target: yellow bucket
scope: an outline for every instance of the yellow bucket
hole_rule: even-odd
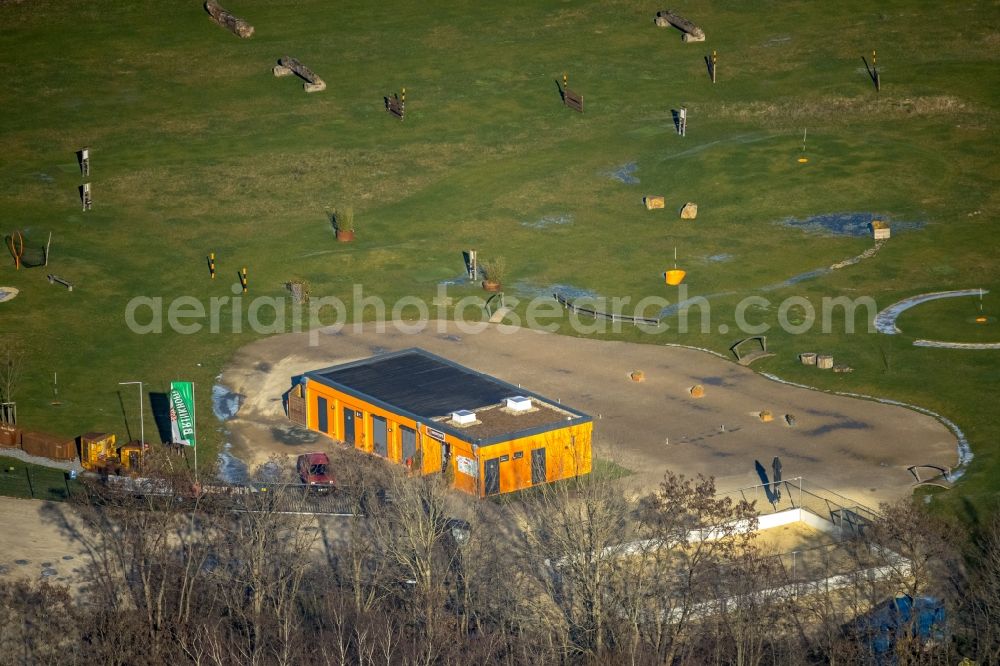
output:
[[[673,286],[679,285],[683,281],[686,274],[686,271],[678,269],[666,270],[665,277],[666,284]]]

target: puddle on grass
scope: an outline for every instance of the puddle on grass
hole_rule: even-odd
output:
[[[561,284],[541,285],[525,281],[519,281],[513,285],[513,291],[523,296],[531,298],[553,298],[553,294],[557,293],[565,297],[571,301],[582,298],[596,299],[601,297],[595,292],[570,285]]]
[[[830,272],[831,268],[820,268],[798,274],[780,282],[761,287],[760,290],[765,292],[779,289],[794,285],[820,276]]]
[[[564,215],[552,215],[546,216],[534,221],[521,221],[522,226],[534,229],[545,229],[554,226],[559,226],[571,224],[574,222],[572,214],[566,214]]]
[[[764,42],[762,46],[767,47],[778,45],[782,45],[792,40],[791,36],[783,35],[774,37]]]
[[[212,407],[214,415],[221,421],[226,421],[235,417],[239,410],[244,399],[243,395],[230,391],[226,386],[219,384],[215,384],[212,390]]]
[[[286,474],[286,468],[274,460],[269,460],[258,467],[252,479],[254,482],[265,483],[278,483],[288,480]]]
[[[733,259],[733,255],[728,253],[721,253],[713,255],[706,257],[707,261],[714,263],[718,263],[731,261]]]
[[[456,277],[444,280],[438,282],[439,285],[450,286],[463,285],[472,282],[469,278],[468,273],[464,273]]]
[[[612,171],[603,174],[621,182],[625,184],[637,184],[640,182],[638,178],[632,175],[637,169],[637,162],[630,162],[614,168]]]
[[[289,446],[296,446],[315,443],[318,439],[318,434],[314,431],[296,424],[274,426],[270,428],[271,435],[275,440]]]
[[[882,220],[889,222],[892,232],[922,229],[926,224],[923,222],[894,221],[887,216],[866,212],[853,212],[851,213],[835,213],[812,216],[802,220],[792,217],[776,222],[780,225],[809,232],[839,236],[863,237],[871,235],[870,223],[874,220]]]
[[[681,311],[696,304],[699,308],[704,306],[703,300],[708,301],[715,298],[732,295],[736,292],[729,291],[691,297],[665,307],[660,310],[659,315],[660,319],[677,314]]]

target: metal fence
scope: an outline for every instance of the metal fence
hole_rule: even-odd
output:
[[[342,487],[326,490],[300,484],[268,483],[252,483],[244,485],[207,484],[202,487],[204,501],[232,511],[262,511],[295,514],[353,515],[366,513],[376,506],[392,500],[387,495],[365,488]],[[0,496],[56,501],[65,501],[72,497],[89,495],[89,501],[100,502],[123,496],[137,496],[158,497],[170,500],[195,500],[192,492],[172,487],[168,482],[124,476],[105,476],[98,485],[105,490],[97,491],[65,470],[33,465],[25,465],[19,461],[7,460],[0,467]],[[97,480],[99,475],[86,473],[86,477]]]
[[[68,499],[79,487],[79,483],[75,479],[70,479],[68,474],[65,470],[34,466],[28,466],[5,463],[0,470],[0,495],[20,498],[62,501]]]
[[[255,483],[244,486],[205,486],[205,496],[209,501],[216,502],[234,511],[261,511],[294,514],[316,514],[348,516],[366,513],[372,505],[386,501],[384,496],[373,493],[366,493],[354,488],[341,487],[326,491],[319,491],[309,486],[298,484]]]
[[[367,488],[342,487],[323,489],[301,484],[254,482],[244,485],[202,484],[197,492],[186,483],[174,484],[167,480],[121,476],[106,476],[97,484],[81,484],[82,491],[89,494],[88,501],[95,503],[117,503],[123,498],[144,498],[151,509],[182,505],[192,508],[196,502],[207,508],[215,510],[254,513],[273,513],[348,516],[365,514],[391,500],[383,493],[379,493]]]

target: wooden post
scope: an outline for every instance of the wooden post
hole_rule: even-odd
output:
[[[568,88],[568,74],[564,72],[563,79],[563,92],[565,95],[565,92]]]
[[[209,258],[209,263],[210,277],[214,280],[216,276],[216,271],[215,256],[214,252],[211,252]]]
[[[711,68],[711,74],[712,84],[716,83],[717,59],[717,54],[716,50],[713,50],[711,58],[712,67]]]
[[[15,260],[15,266],[16,270],[20,270],[21,260],[20,262],[24,249],[24,242],[23,237],[20,231],[15,230],[8,238],[8,241],[11,252]]]
[[[46,245],[44,257],[44,266],[47,267],[49,260],[49,255],[52,237],[52,232],[49,233],[48,241]]]
[[[880,76],[877,68],[876,51],[877,50],[873,49],[872,58],[872,62],[873,80],[876,90],[876,92],[880,92]]]
[[[405,119],[405,109],[406,91],[405,87],[401,89],[400,108],[400,117],[401,121]]]
[[[247,271],[246,267],[243,267],[242,270],[241,280],[243,293],[246,293],[248,288],[247,275]]]

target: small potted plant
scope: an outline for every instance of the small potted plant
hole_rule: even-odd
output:
[[[487,260],[482,263],[482,268],[484,279],[482,283],[483,288],[487,291],[496,292],[500,291],[507,272],[505,259],[501,256],[496,256]]]
[[[354,239],[356,230],[353,207],[349,206],[341,210],[339,209],[332,211],[333,222],[336,232],[336,237],[339,242],[349,242]]]

